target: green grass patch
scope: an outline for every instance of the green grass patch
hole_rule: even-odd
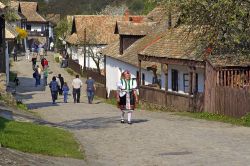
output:
[[[205,112],[199,113],[183,112],[177,112],[176,115],[192,117],[193,118],[203,119],[211,121],[217,121],[221,122],[228,123],[235,125],[238,125],[250,127],[250,114],[248,114],[244,116],[241,118],[235,118],[222,115],[214,114]]]
[[[24,152],[35,153],[46,155],[62,157],[68,157],[80,159],[84,159],[84,156],[79,147],[80,147],[78,143],[74,140],[73,135],[65,130],[46,126],[37,125],[32,123],[18,122],[7,120],[3,118],[0,118],[0,144],[5,147],[16,149]]]
[[[23,102],[18,102],[17,100],[17,107],[16,105],[17,109],[21,110],[28,111],[28,109],[27,105],[22,103]]]
[[[66,68],[66,70],[69,74],[73,76],[74,74],[75,76],[75,72],[70,68]]]

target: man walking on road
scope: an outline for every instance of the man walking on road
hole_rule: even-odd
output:
[[[88,102],[90,104],[92,104],[94,96],[94,92],[96,88],[95,85],[95,81],[91,78],[93,77],[89,77],[88,80],[86,80],[87,87],[86,92],[87,90]]]
[[[76,75],[76,76],[75,80],[74,78],[72,82],[73,92],[74,103],[80,103],[80,90],[82,85],[82,81],[79,79],[79,75]]]

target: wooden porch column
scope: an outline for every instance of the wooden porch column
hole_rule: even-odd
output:
[[[139,68],[139,78],[138,87],[142,86],[141,85],[141,61],[140,58],[138,63],[140,64],[138,64]]]
[[[191,71],[189,73],[189,95],[192,95],[192,77],[193,73],[191,68],[190,66]]]

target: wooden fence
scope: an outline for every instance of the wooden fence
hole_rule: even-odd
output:
[[[106,99],[107,97],[107,92],[105,87],[101,87],[100,86],[96,87],[95,95],[99,97],[104,98]]]
[[[140,89],[140,100],[154,104],[166,107],[172,107],[177,110],[182,111],[202,111],[203,107],[203,101],[204,95],[202,94],[196,94],[198,95],[194,97],[192,96],[179,94],[174,92],[169,92],[162,90],[152,88],[144,86],[141,86]]]
[[[68,59],[68,67],[75,71],[77,73],[81,75],[82,75],[82,69],[81,65],[77,62],[71,59]]]
[[[217,87],[212,88],[212,89],[206,97],[207,97],[205,105],[205,111],[207,112],[235,117],[241,117],[245,115],[250,112],[250,89],[235,88],[231,87],[215,86]]]
[[[96,69],[86,68],[86,70],[83,70],[81,65],[77,62],[71,59],[68,59],[68,67],[75,71],[75,72],[79,74],[87,77],[91,76],[95,81],[104,85],[105,85],[106,81],[105,76],[100,74]]]

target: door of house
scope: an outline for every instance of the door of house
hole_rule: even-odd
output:
[[[177,93],[178,89],[178,70],[172,69],[172,91],[176,91]]]

